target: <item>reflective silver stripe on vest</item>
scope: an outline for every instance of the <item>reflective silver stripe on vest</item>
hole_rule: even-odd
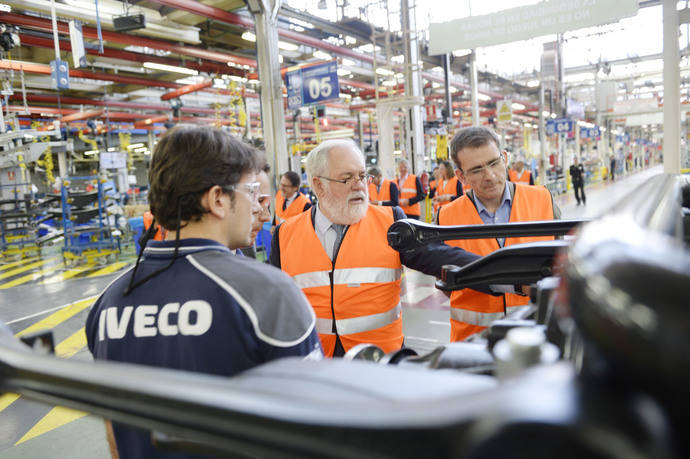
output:
[[[494,320],[502,319],[507,316],[503,312],[487,313],[469,310],[453,307],[451,307],[450,313],[450,317],[454,320],[472,325],[488,327]],[[507,309],[508,314],[519,308],[523,308],[524,304],[520,306],[508,306]]]
[[[401,191],[403,193],[412,193],[416,194],[417,193],[417,189],[415,188],[402,188]]]
[[[381,313],[347,319],[339,319],[335,321],[339,335],[348,335],[378,329],[395,322],[400,317],[401,311],[401,304],[399,303],[388,311]],[[316,318],[316,331],[321,334],[333,335],[332,328],[333,319]]]
[[[342,285],[346,284],[353,285],[368,283],[385,283],[397,281],[402,277],[402,268],[378,268],[370,267],[365,268],[336,269],[334,272],[334,285]],[[329,271],[316,271],[318,272],[304,273],[293,276],[293,279],[300,289],[308,288],[330,286]]]

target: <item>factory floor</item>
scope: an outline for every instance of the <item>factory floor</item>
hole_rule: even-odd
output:
[[[41,256],[33,253],[22,259],[0,259],[0,322],[7,324],[16,335],[30,334],[43,329],[53,330],[56,355],[65,358],[91,360],[84,333],[84,322],[93,301],[102,289],[133,262],[133,252],[102,265],[103,260],[95,260],[90,264],[66,266],[58,250],[48,250]],[[57,457],[94,459],[109,457],[102,420],[79,411],[37,403],[14,394],[0,394],[0,459]],[[403,311],[406,345],[420,352],[428,351],[449,341],[449,301],[445,295],[433,287],[434,279],[406,268],[403,280]],[[599,216],[618,200],[652,176],[663,172],[660,165],[635,173],[631,173],[612,182],[607,181],[587,187],[587,204],[577,206],[572,191],[554,198],[563,213],[562,218],[593,218]]]

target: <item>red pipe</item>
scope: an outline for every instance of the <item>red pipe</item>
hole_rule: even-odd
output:
[[[172,88],[178,88],[182,85],[175,83],[156,80],[151,80],[142,78],[111,74],[102,74],[81,70],[69,70],[69,76],[74,77],[83,78],[128,84],[150,86],[154,86]],[[0,63],[0,70],[13,70],[18,71],[22,70],[26,72],[40,74],[51,75],[50,66],[45,64],[41,64],[3,60]]]
[[[135,122],[134,125],[135,128],[148,128],[155,123],[158,123],[168,121],[169,118],[168,115],[162,115],[160,116],[156,116]]]
[[[175,59],[172,59],[146,54],[105,47],[102,54],[98,50],[89,48],[85,50],[87,54],[124,60],[132,62],[154,62],[167,65],[180,66],[204,72],[242,76],[247,72],[224,65],[213,62],[206,62],[198,63],[194,61],[183,62]],[[20,39],[22,44],[50,49],[54,48],[53,40],[20,33]],[[59,40],[60,49],[71,53],[71,44],[65,40]]]
[[[81,112],[77,112],[69,115],[64,116],[61,118],[61,122],[68,122],[82,120],[91,118],[100,117],[104,113],[104,109],[97,110],[93,110]]]
[[[102,30],[102,37],[105,41],[164,50],[183,55],[224,63],[232,62],[238,65],[256,66],[255,60],[242,57],[184,45],[179,45],[163,40],[154,39]],[[0,22],[22,26],[47,32],[52,32],[52,24],[50,20],[32,16],[28,16],[11,13],[0,12]],[[98,39],[97,29],[83,25],[82,30],[84,37],[91,39]],[[69,34],[68,24],[63,22],[57,22],[58,32],[65,35]]]
[[[183,95],[195,92],[213,86],[213,80],[208,80],[199,83],[187,85],[179,88],[175,90],[162,95],[160,100],[168,100],[179,97]]]

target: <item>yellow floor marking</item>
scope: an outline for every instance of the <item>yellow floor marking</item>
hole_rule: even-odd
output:
[[[64,262],[60,262],[60,263],[53,265],[48,268],[42,270],[34,271],[26,275],[0,285],[0,289],[5,289],[9,288],[29,282],[39,279],[45,275],[50,274],[59,269],[64,267]]]
[[[29,257],[31,258],[27,258],[7,263],[0,266],[0,271],[3,271],[10,268],[27,263],[33,262],[39,259],[37,258],[39,257]]]
[[[0,280],[7,278],[12,276],[29,270],[46,264],[57,260],[59,257],[46,258],[48,259],[41,260],[10,270],[0,274]]]
[[[15,443],[15,446],[57,428],[76,420],[87,415],[87,413],[59,406],[56,406],[30,429],[24,436]]]
[[[87,342],[85,332],[85,327],[81,327],[79,330],[55,346],[55,355],[59,357],[68,358],[74,355],[86,346]]]
[[[97,297],[98,296],[93,296],[75,302],[56,312],[46,317],[40,321],[17,333],[16,336],[20,336],[33,333],[40,330],[51,329],[85,309],[91,306]]]
[[[64,271],[48,278],[38,283],[40,284],[49,284],[63,281],[71,278],[85,271],[93,268],[93,265],[84,265],[86,266],[81,266]]]
[[[95,277],[112,273],[120,269],[129,264],[128,262],[116,262],[109,266],[105,267],[86,276],[87,277]]]
[[[0,396],[0,412],[2,411],[9,406],[16,400],[21,396],[19,394],[11,393],[8,392],[1,395]]]

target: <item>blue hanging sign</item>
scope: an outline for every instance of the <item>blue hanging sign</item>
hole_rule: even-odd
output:
[[[580,128],[580,138],[585,139],[596,139],[600,137],[600,130],[598,126],[596,126],[592,128]]]
[[[337,61],[333,61],[304,68],[294,70],[286,72],[286,83],[289,109],[296,109],[302,106],[339,98],[339,87],[337,71]]]
[[[559,134],[563,134],[573,132],[574,126],[574,121],[567,118],[557,119],[547,120],[546,129],[547,135]]]

